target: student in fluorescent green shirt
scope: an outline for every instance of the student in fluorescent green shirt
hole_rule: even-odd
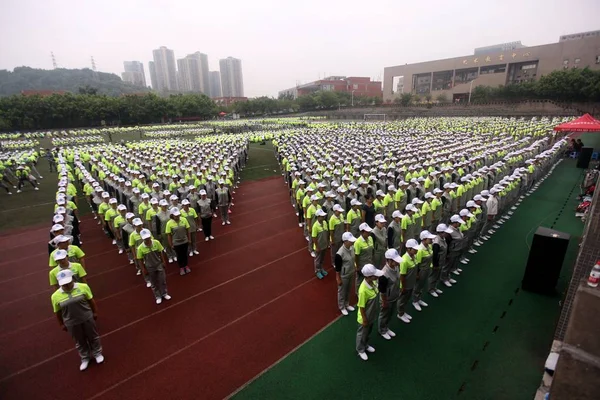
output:
[[[365,264],[360,271],[364,279],[361,283],[358,289],[358,300],[357,304],[358,310],[357,316],[358,328],[356,338],[356,350],[360,358],[364,361],[368,361],[368,356],[366,353],[374,353],[376,349],[369,344],[369,337],[371,333],[379,312],[378,289],[377,281],[384,273],[371,264]]]
[[[49,275],[49,279],[50,285],[57,289],[59,288],[57,277],[58,273],[63,270],[70,269],[73,274],[73,279],[77,282],[87,283],[85,276],[87,275],[85,269],[78,263],[73,263],[69,261],[67,251],[58,249],[53,253],[53,258],[57,266],[50,270]]]
[[[50,255],[49,260],[49,267],[53,268],[58,265],[54,258],[54,256],[58,250],[63,250],[67,251],[67,255],[68,259],[72,262],[81,264],[85,269],[85,262],[84,258],[85,254],[80,247],[70,244],[73,237],[64,235],[60,235],[54,239],[57,247]]]
[[[164,249],[160,242],[154,239],[148,229],[142,229],[139,234],[143,242],[137,247],[136,254],[136,258],[154,293],[156,304],[161,304],[163,298],[170,301],[171,297],[167,291],[165,270],[167,261]]]
[[[186,218],[181,218],[181,212],[176,208],[172,208],[170,211],[170,218],[166,225],[165,232],[167,236],[169,244],[176,254],[177,260],[180,270],[180,275],[184,275],[191,272],[191,271],[188,265],[188,247],[191,240],[190,230],[190,226]]]

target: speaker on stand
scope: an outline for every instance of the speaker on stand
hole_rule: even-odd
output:
[[[543,294],[554,294],[571,235],[543,227],[539,227],[536,232],[533,239],[525,271],[522,282],[522,289],[528,291]]]

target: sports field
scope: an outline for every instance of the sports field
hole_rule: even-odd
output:
[[[468,399],[531,399],[539,383],[559,310],[560,296],[548,297],[522,292],[519,287],[533,233],[541,224],[573,235],[558,291],[567,285],[583,224],[572,216],[581,175],[573,160],[564,160],[532,196],[527,197],[508,222],[472,256],[454,288],[446,288],[439,299],[425,298],[429,305],[422,313],[412,312],[413,322],[408,326],[395,319],[390,327],[399,335],[390,342],[374,336],[376,351],[366,364],[357,357],[354,348],[356,316],[340,317],[335,302],[336,284],[331,275],[321,282],[317,279],[270,145],[253,144],[241,185],[236,194],[231,227],[215,226],[216,240],[198,245],[201,255],[191,258],[192,274],[180,278],[175,265],[167,273],[171,301],[157,308],[152,296],[135,275],[135,269],[114,249],[89,214],[81,219],[89,282],[99,305],[98,325],[106,358],[103,366],[92,365],[84,374],[78,371],[78,356],[67,333],[61,331],[50,309],[46,244],[52,205],[34,205],[50,201],[56,181],[43,169],[42,190],[1,198],[6,211],[1,214],[0,305],[0,394],[3,399],[120,399],[125,398],[220,399],[230,395],[242,399],[331,399],[335,398]]]

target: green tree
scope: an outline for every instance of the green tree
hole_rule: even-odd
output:
[[[448,98],[446,94],[445,93],[441,93],[436,96],[436,101],[440,103],[446,103],[448,102]]]
[[[399,103],[403,106],[406,107],[410,105],[414,100],[412,93],[402,93],[399,99],[400,99]]]

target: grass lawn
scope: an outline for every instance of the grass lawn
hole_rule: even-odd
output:
[[[251,143],[249,149],[249,157],[248,162],[241,174],[242,181],[248,181],[257,180],[282,174],[280,168],[274,153],[274,149],[271,141],[267,141],[265,145],[261,145],[258,143]]]

